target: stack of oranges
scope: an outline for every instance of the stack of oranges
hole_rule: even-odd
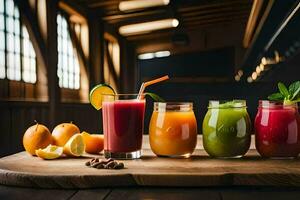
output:
[[[53,130],[51,134],[48,128],[42,124],[36,123],[36,124],[28,128],[25,133],[23,137],[23,145],[25,149],[28,153],[32,155],[36,155],[44,159],[54,159],[59,157],[63,154],[74,157],[82,156],[86,151],[86,153],[97,154],[103,150],[103,142],[104,140],[103,135],[91,134],[84,132],[80,133],[80,129],[76,125],[72,123],[63,123],[56,126]]]

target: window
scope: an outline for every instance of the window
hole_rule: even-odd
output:
[[[27,30],[25,26],[21,24],[20,16],[18,8],[15,5],[13,0],[1,0],[0,3],[0,68],[0,79],[5,79],[6,78],[10,80],[22,81],[29,83],[36,83],[36,57],[35,52],[31,43]]]
[[[57,26],[58,38],[58,69],[57,73],[59,80],[59,85],[61,88],[78,89],[80,88],[80,68],[77,55],[76,49],[73,47],[71,38],[69,32],[69,26],[66,19],[63,15],[59,14],[58,14],[57,18],[57,22],[58,28]],[[77,29],[81,30],[80,29],[80,25],[76,24]]]

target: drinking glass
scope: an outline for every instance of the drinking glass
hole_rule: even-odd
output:
[[[101,96],[103,100],[102,109],[103,120],[104,140],[104,155],[106,158],[123,159],[136,159],[141,157],[141,153],[142,143],[144,124],[145,102],[144,95],[132,94],[109,94]]]

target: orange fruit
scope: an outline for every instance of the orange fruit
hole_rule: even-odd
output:
[[[59,158],[63,153],[63,147],[59,147],[54,145],[49,144],[51,145],[49,145],[45,148],[43,149],[39,149],[35,151],[37,156],[43,159],[48,160]]]
[[[80,134],[75,134],[70,138],[64,146],[63,149],[63,151],[66,155],[79,157],[80,156],[85,152],[85,146],[82,135]]]
[[[102,151],[104,147],[104,136],[99,134],[90,134],[84,131],[81,134],[83,138],[84,142],[86,146],[86,148],[85,150],[87,153],[96,154]]]
[[[55,145],[60,146],[64,146],[71,137],[75,134],[80,132],[79,128],[74,124],[72,123],[64,123],[57,125],[52,132],[52,134],[54,141]]]
[[[53,142],[52,136],[49,130],[46,126],[37,123],[37,124],[32,126],[27,129],[23,137],[23,145],[26,151],[32,155],[36,155],[35,151],[38,149],[47,147],[47,146]]]

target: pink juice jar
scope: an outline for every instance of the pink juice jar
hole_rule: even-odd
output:
[[[141,157],[142,140],[143,136],[144,125],[145,99],[138,99],[138,94],[120,94],[116,95],[103,95],[102,112],[103,121],[104,141],[104,155],[106,158],[123,159],[136,159]]]
[[[298,111],[298,107],[296,103],[291,105],[285,105],[280,102],[267,101],[261,100],[259,103],[258,112],[255,119],[255,134],[256,148],[262,157],[275,158],[293,158],[297,157],[300,152],[300,116]]]

